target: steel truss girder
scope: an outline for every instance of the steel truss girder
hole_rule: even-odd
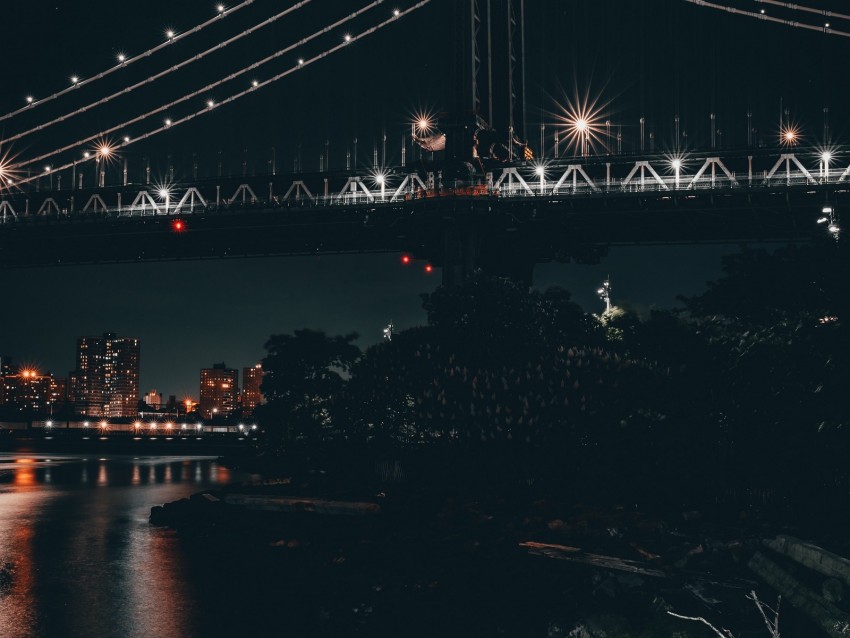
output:
[[[801,172],[805,175],[807,179],[814,183],[817,183],[817,181],[798,159],[795,154],[782,154],[775,164],[765,177],[765,182],[768,182],[782,165],[784,163],[786,167],[786,181],[790,184],[791,174],[790,166],[792,162]]]
[[[363,182],[361,178],[356,176],[350,176],[336,198],[339,201],[344,201],[346,197],[359,195],[358,188],[365,194],[369,202],[375,202],[375,197]]]
[[[6,223],[7,219],[7,215],[11,215],[17,222],[18,216],[11,203],[4,200],[0,202],[0,214],[2,214],[2,223]]]
[[[54,198],[50,197],[45,200],[37,211],[37,215],[45,215],[55,211],[56,215],[61,213],[60,208],[58,204]]]
[[[172,212],[177,213],[182,206],[189,202],[189,211],[194,213],[195,201],[196,197],[204,208],[207,206],[207,202],[198,189],[194,187],[190,187],[172,210]]]
[[[687,188],[690,189],[695,189],[698,182],[706,171],[711,167],[711,178],[712,188],[715,184],[716,174],[716,168],[720,168],[724,175],[729,179],[731,184],[738,186],[740,185],[732,173],[728,169],[719,157],[710,157],[705,160],[703,165],[694,176]]]
[[[103,212],[108,211],[108,208],[101,196],[99,194],[95,194],[90,197],[88,201],[82,210],[82,212],[88,212],[91,207],[93,212],[99,212],[98,207],[99,204]]]
[[[576,164],[574,165],[569,165],[566,170],[552,188],[551,193],[556,194],[570,176],[573,182],[572,186],[574,192],[577,187],[577,180],[578,176],[581,176],[584,182],[595,192],[599,192],[599,189],[594,182],[589,176],[581,165]]]
[[[640,171],[640,187],[643,191],[645,187],[645,173],[649,172],[650,176],[661,186],[663,190],[669,190],[668,186],[651,165],[648,161],[637,161],[634,166],[623,181],[621,186],[626,186],[630,184],[635,175]]]
[[[510,190],[513,190],[512,178],[516,178],[520,184],[529,194],[533,195],[534,191],[525,180],[516,168],[511,167],[504,169],[504,170],[498,180],[494,184],[494,189],[499,189],[505,180],[507,178],[508,178]]]
[[[294,180],[283,197],[283,201],[287,201],[291,198],[297,201],[301,199],[304,194],[311,201],[315,202],[317,198],[312,193],[303,180]]]
[[[427,186],[417,173],[408,174],[401,183],[390,199],[390,201],[395,201],[406,189],[410,188],[410,194],[412,195],[417,183],[423,190],[427,190]]]
[[[142,190],[138,193],[128,209],[131,213],[136,210],[140,210],[143,216],[146,211],[146,204],[150,204],[152,210],[154,215],[160,214],[160,210],[158,205],[149,193],[150,192]]]
[[[234,201],[241,195],[242,199],[242,203],[244,206],[247,202],[247,198],[250,194],[251,203],[257,203],[259,199],[250,185],[246,184],[241,184],[237,189],[234,194],[230,199],[230,203]]]

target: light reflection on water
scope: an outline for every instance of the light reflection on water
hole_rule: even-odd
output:
[[[19,638],[64,636],[197,636],[199,600],[172,532],[148,526],[150,507],[191,495],[205,488],[243,479],[206,458],[95,458],[0,454],[0,571],[0,638]]]

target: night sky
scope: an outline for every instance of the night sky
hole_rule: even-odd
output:
[[[262,357],[267,336],[307,326],[335,333],[358,331],[364,346],[379,340],[382,326],[392,318],[399,330],[425,322],[418,295],[439,284],[439,273],[425,275],[419,267],[401,268],[397,254],[31,269],[2,272],[4,293],[0,321],[0,353],[64,376],[74,366],[75,337],[109,331],[142,339],[142,391],[198,396],[198,369],[221,360],[234,367],[250,366]],[[711,111],[716,112],[723,147],[745,144],[748,109],[762,144],[775,144],[781,103],[808,143],[823,143],[823,107],[828,107],[832,142],[848,141],[847,91],[840,65],[850,51],[850,38],[805,31],[697,7],[682,0],[527,0],[528,138],[538,147],[540,114],[548,124],[575,90],[601,96],[605,117],[622,127],[625,151],[637,147],[638,120],[643,115],[659,149],[672,148],[673,117],[678,113],[690,147],[708,146]],[[251,172],[264,172],[274,151],[278,172],[288,170],[299,155],[304,169],[315,169],[326,139],[331,141],[331,164],[341,168],[356,136],[360,164],[371,162],[373,144],[387,131],[389,164],[397,162],[402,137],[415,113],[446,108],[451,83],[450,0],[437,0],[400,22],[253,95],[126,151],[132,179],[138,179],[145,157],[162,174],[171,154],[179,177],[187,177],[195,154],[202,175],[213,174],[221,152],[226,172],[237,172],[246,160]],[[67,86],[72,74],[87,78],[112,65],[119,51],[132,56],[162,41],[164,29],[186,30],[213,15],[215,3],[202,0],[123,2],[92,0],[85,2],[4,2],[0,54],[5,63],[0,115],[21,107],[27,94],[41,98]],[[222,52],[129,96],[15,143],[10,150],[22,159],[73,142],[213,81],[307,35],[368,2],[314,0],[307,7]],[[676,294],[695,294],[720,273],[720,256],[736,246],[619,247],[599,266],[541,264],[534,273],[536,286],[564,285],[589,312],[601,309],[594,291],[607,273],[613,278],[615,304],[673,307]],[[278,12],[292,2],[257,0],[252,6],[146,60],[49,104],[0,124],[0,140],[90,102],[182,60]],[[355,33],[387,16],[395,5],[385,2],[344,31],[331,33],[303,53],[308,56],[336,43],[346,30]],[[300,54],[294,53],[254,73],[259,80],[289,67]],[[221,99],[244,87],[252,74],[218,89],[210,98]],[[818,24],[820,18],[768,7],[770,14]],[[757,12],[765,6],[752,0],[726,0],[722,3]],[[138,135],[162,122],[161,114],[123,134]],[[842,11],[844,2],[808,0],[808,6]],[[202,107],[202,100],[168,112],[174,118]],[[850,31],[850,22],[834,21],[833,28]],[[414,2],[398,0],[401,9]]]

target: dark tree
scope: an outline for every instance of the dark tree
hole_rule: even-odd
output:
[[[510,279],[487,276],[479,272],[462,286],[439,288],[430,295],[423,295],[423,307],[428,314],[429,325],[433,327],[442,343],[451,345],[457,352],[477,357],[478,362],[515,363],[537,356],[559,345],[593,345],[602,343],[604,333],[596,319],[584,313],[578,305],[571,301],[571,294],[563,288],[552,287],[542,294]]]
[[[266,431],[273,433],[280,442],[289,443],[299,440],[317,441],[333,432],[333,401],[342,391],[351,368],[361,355],[359,348],[353,343],[359,335],[327,336],[324,332],[304,329],[291,334],[273,335],[265,345],[268,354],[263,360],[264,375],[261,389],[268,402],[256,411]]]
[[[515,358],[530,351],[539,351],[544,341],[544,326],[547,322],[546,311],[539,293],[529,291],[526,286],[506,278],[489,277],[479,272],[461,286],[439,288],[429,295],[423,295],[423,307],[427,312],[429,324],[437,330],[443,343],[451,343],[454,347],[494,361]]]
[[[790,245],[773,251],[745,249],[740,253],[723,257],[723,278],[710,284],[705,294],[690,298],[682,298],[689,312],[695,316],[720,315],[728,319],[737,319],[749,323],[764,325],[799,314],[846,315],[850,302],[846,274],[850,268],[850,250],[831,239],[829,243],[802,246]]]
[[[695,330],[706,340],[710,354],[704,365],[713,368],[712,409],[725,431],[732,466],[753,481],[784,481],[796,485],[831,482],[844,471],[845,426],[850,425],[845,405],[846,379],[850,377],[850,337],[847,320],[850,297],[845,279],[848,263],[848,249],[832,241],[821,245],[783,247],[773,252],[748,250],[724,260],[724,276],[700,296],[684,300]]]

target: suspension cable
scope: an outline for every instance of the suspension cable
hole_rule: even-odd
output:
[[[833,35],[837,35],[845,37],[850,37],[850,33],[833,29],[828,27],[817,26],[800,22],[787,20],[749,11],[743,10],[728,6],[724,6],[713,3],[706,0],[685,0],[685,2],[712,9],[719,10],[738,15],[741,15],[796,28],[799,28]]]
[[[836,12],[829,10],[817,9],[785,2],[781,2],[777,0],[754,0],[757,2],[782,7],[787,9],[816,14],[829,18],[833,18],[850,20],[850,15]]]
[[[315,62],[319,61],[348,46],[376,32],[392,23],[430,3],[431,0],[420,0],[418,3],[404,10],[395,10],[392,17],[366,30],[359,34],[350,36],[346,41],[312,57],[293,67],[229,97],[219,102],[217,106],[224,106],[275,82]],[[117,145],[111,150],[116,151],[164,132],[210,112],[211,109],[206,108],[195,112],[173,121],[170,125],[165,125]],[[80,162],[74,161],[50,170],[49,174],[69,169]],[[15,185],[25,184],[38,179],[42,175],[34,175],[15,182]],[[380,4],[384,0],[376,0],[375,4]]]
[[[33,101],[25,106],[1,116],[0,121],[4,121],[33,108],[50,102],[79,88],[103,78],[142,59],[146,58],[180,40],[197,33],[209,26],[219,21],[224,17],[252,4],[255,0],[245,0],[239,4],[229,9],[225,9],[213,18],[184,32],[175,35],[164,42],[135,56],[127,56],[116,65],[91,77],[80,80],[69,87],[44,98]]]
[[[31,134],[42,131],[54,125],[103,105],[119,97],[126,95],[139,88],[152,83],[195,62],[199,61],[211,54],[221,50],[233,43],[276,21],[310,3],[313,0],[302,0],[294,5],[254,26],[198,54],[134,84],[83,107],[5,139],[5,143],[13,142]]]
[[[24,167],[87,143],[98,140],[127,127],[196,97],[251,71],[300,47],[359,16],[380,4],[384,0],[374,0],[370,4],[308,36],[248,66],[190,93],[184,95],[172,101],[89,137],[82,139],[60,148],[27,160],[18,165]]]

